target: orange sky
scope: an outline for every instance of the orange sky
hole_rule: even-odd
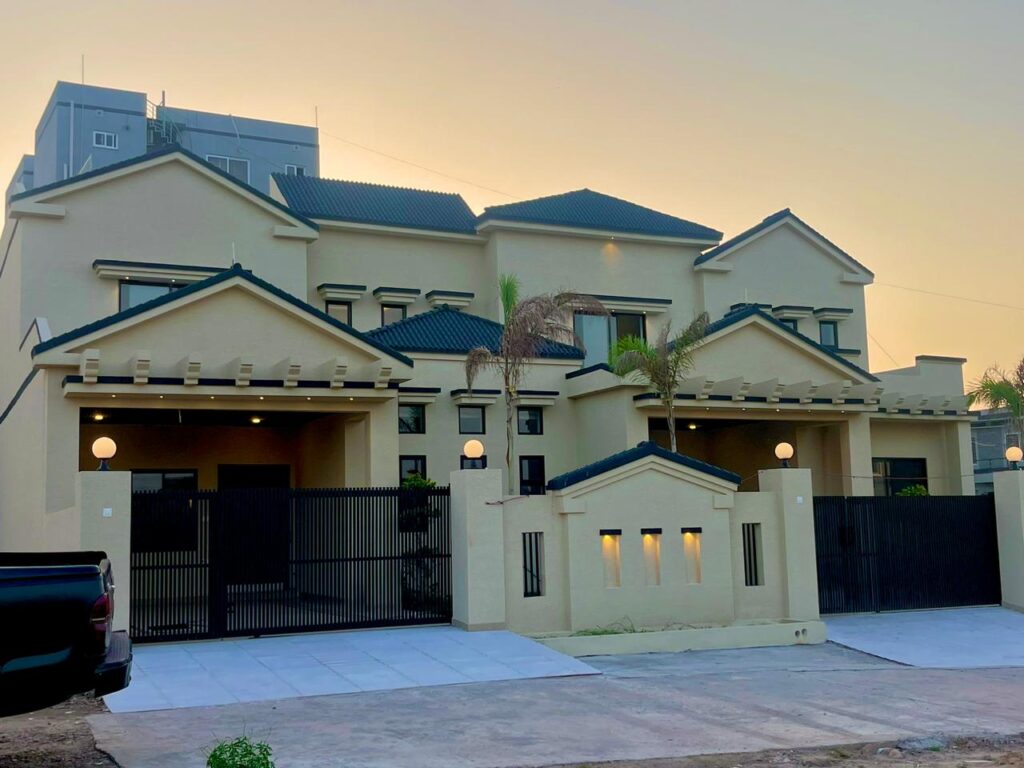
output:
[[[386,2],[168,0],[158,2],[0,0],[0,174],[5,184],[21,154],[30,152],[36,122],[56,79],[79,80],[81,52],[86,55],[86,81],[145,92],[179,106],[311,124],[319,106],[322,175],[461,192],[474,208],[586,186],[718,228],[731,235],[784,206],[790,208],[877,273],[868,296],[871,365],[875,370],[911,364],[918,353],[966,356],[970,378],[995,361],[1009,367],[1024,351],[1018,328],[1024,318],[1024,264],[1014,228],[1024,189],[1024,48],[1020,44],[1024,4],[1012,2],[580,2]],[[460,182],[360,149],[340,138],[441,171]],[[1003,308],[892,288],[902,286],[1019,307]]]

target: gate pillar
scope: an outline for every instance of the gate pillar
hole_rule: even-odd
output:
[[[129,620],[131,581],[131,473],[123,471],[86,471],[77,473],[76,488],[76,511],[78,519],[78,546],[83,550],[103,550],[112,564],[116,587],[115,602],[114,630],[129,629]]]
[[[476,469],[451,472],[451,547],[452,583],[452,624],[468,630],[504,629],[506,622],[506,601],[505,582],[502,473],[496,469]]]
[[[819,603],[811,469],[784,468],[759,471],[758,481],[761,491],[775,493],[783,555],[783,566],[786,594],[787,618],[803,620],[819,620]]]
[[[998,543],[1000,575],[1003,606],[1024,612],[1024,471],[1004,471],[993,473],[994,497]]]

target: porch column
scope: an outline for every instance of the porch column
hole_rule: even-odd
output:
[[[1000,471],[993,473],[994,498],[997,529],[1000,575],[1003,606],[1024,612],[1024,471]]]
[[[816,620],[820,619],[817,572],[811,469],[781,468],[759,471],[758,476],[759,487],[762,492],[774,493],[779,514],[780,536],[783,549],[783,568],[787,606],[787,618],[802,620]]]
[[[506,602],[505,581],[502,471],[497,469],[455,471],[450,474],[451,513],[452,624],[467,630],[503,629],[506,624]]]
[[[83,550],[100,550],[105,552],[112,563],[116,587],[114,629],[129,629],[129,615],[131,592],[131,471],[86,471],[77,473],[76,482],[77,512],[79,520],[79,548]]]
[[[975,489],[973,469],[973,455],[971,441],[971,427],[969,421],[959,421],[948,424],[947,429],[949,452],[950,456],[949,460],[950,474],[954,476],[950,480],[950,490],[951,494],[970,495],[975,495]]]
[[[365,441],[368,465],[366,473],[369,485],[376,487],[395,486],[399,481],[399,458],[397,398],[374,406],[365,419]]]
[[[870,425],[870,419],[867,413],[852,414],[845,422],[840,423],[840,445],[843,480],[843,493],[847,496],[874,496]]]

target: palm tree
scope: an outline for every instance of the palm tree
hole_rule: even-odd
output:
[[[653,345],[643,339],[633,336],[623,337],[616,342],[611,351],[611,362],[614,373],[621,377],[639,377],[658,393],[667,415],[671,452],[677,452],[674,406],[676,390],[681,382],[694,367],[694,352],[703,342],[709,319],[707,313],[701,313],[685,328],[670,339],[671,323],[667,322],[659,332]]]
[[[572,325],[574,312],[581,311],[593,314],[606,314],[604,307],[593,297],[568,291],[537,295],[520,300],[520,285],[516,276],[506,274],[499,277],[499,291],[505,322],[497,351],[493,351],[485,347],[478,347],[468,353],[465,365],[465,372],[468,390],[472,391],[473,383],[481,372],[488,368],[496,371],[502,379],[506,415],[506,463],[509,495],[513,495],[515,486],[512,465],[514,432],[513,427],[514,407],[519,387],[531,362],[537,357],[544,340],[578,344]]]
[[[990,408],[1004,408],[1008,410],[1019,435],[1024,427],[1024,358],[1010,374],[995,366],[990,367],[972,386],[971,390],[967,393],[970,404],[981,404]]]

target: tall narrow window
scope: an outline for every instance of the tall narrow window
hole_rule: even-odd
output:
[[[764,584],[761,523],[742,523],[742,538],[744,565],[744,581],[746,586],[760,586]]]
[[[543,495],[545,491],[545,464],[543,456],[521,456],[519,460],[520,480],[520,494],[525,495]]]
[[[348,325],[352,325],[352,302],[328,300],[325,305],[326,313],[335,319]]]
[[[836,321],[819,321],[820,342],[824,347],[834,348],[839,346],[838,335],[838,325]]]
[[[412,404],[410,405],[399,405],[399,434],[425,434],[425,405],[419,404]]]
[[[645,528],[641,531],[645,569],[645,582],[647,586],[657,586],[661,583],[660,560],[661,540],[662,528]]]
[[[621,586],[621,570],[620,555],[621,529],[604,529],[600,530],[602,556],[604,564],[605,588],[617,588]]]
[[[534,597],[544,595],[543,532],[522,532],[523,552],[524,597]]]
[[[701,546],[702,528],[681,528],[686,582],[690,584],[701,584]]]
[[[610,348],[610,331],[608,318],[603,316],[578,313],[574,317],[574,331],[583,347],[585,355],[583,365],[588,366],[607,362]]]
[[[542,408],[531,406],[521,406],[517,408],[518,430],[518,434],[523,435],[539,435],[543,434],[543,413]]]

